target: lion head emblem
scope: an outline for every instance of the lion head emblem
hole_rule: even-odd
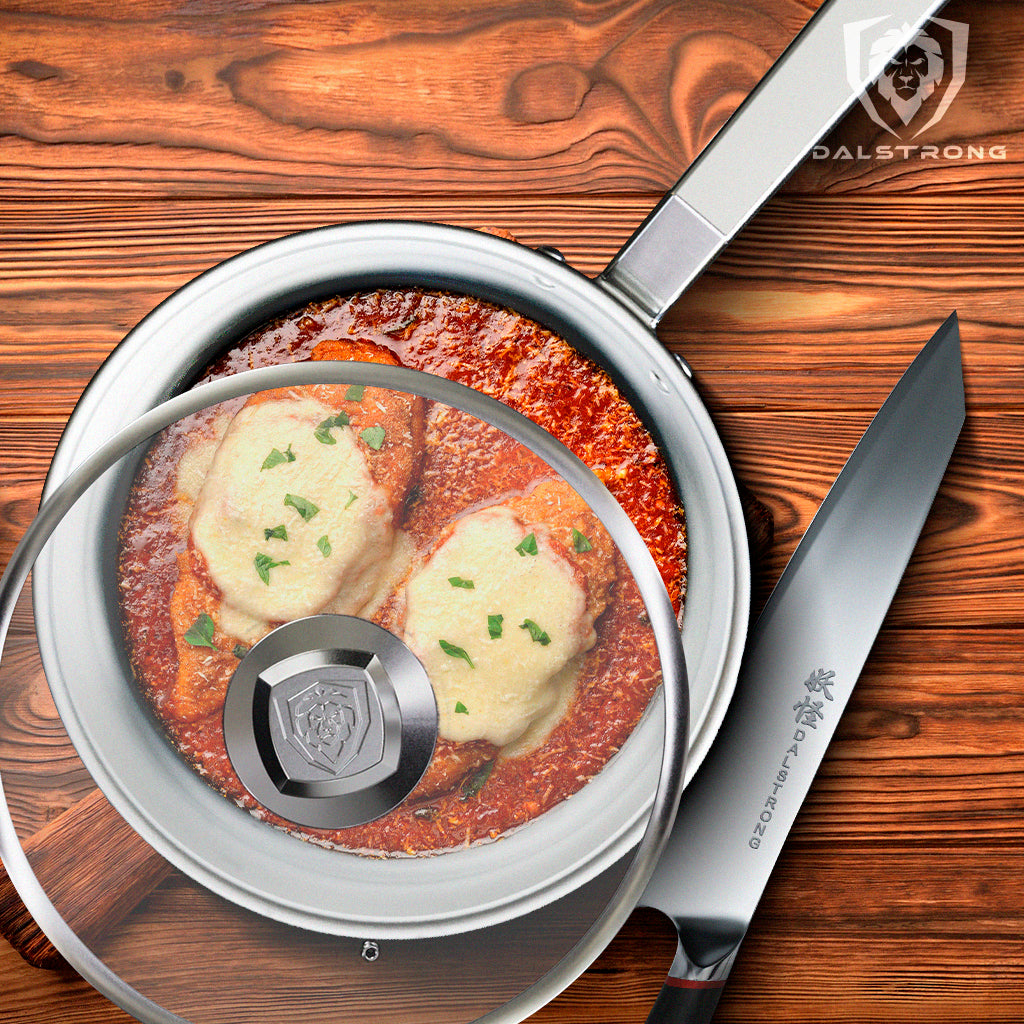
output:
[[[889,48],[887,40],[894,32],[889,32],[874,42],[869,57],[869,66],[875,74],[879,74],[878,92],[892,107],[904,125],[908,124],[932,93],[943,76],[945,68],[940,45],[931,37],[922,31],[911,44],[901,49],[889,60],[885,62],[885,53]]]

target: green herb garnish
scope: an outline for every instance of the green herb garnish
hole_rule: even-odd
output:
[[[326,534],[317,540],[317,546],[324,558],[329,557],[332,552],[332,547]]]
[[[296,461],[296,457],[291,448],[290,443],[284,452],[274,447],[261,465],[261,471],[269,469],[283,463]]]
[[[448,578],[449,583],[453,588],[466,589],[470,590],[475,589],[473,581],[456,576]]]
[[[345,511],[358,499],[358,495],[354,491],[350,490],[348,499],[344,507]]]
[[[270,581],[269,569],[284,565],[290,565],[290,561],[276,561],[269,556],[263,553],[259,553],[255,556],[254,563],[257,573],[264,584],[269,585]]]
[[[493,770],[496,761],[492,760],[484,763],[472,776],[470,776],[464,784],[462,790],[462,799],[467,800],[477,796],[483,787]]]
[[[521,556],[538,554],[538,547],[535,533],[531,533],[525,537],[515,549]]]
[[[213,639],[215,626],[211,617],[205,613],[201,613],[190,628],[184,634],[185,641],[193,646],[201,646],[216,649]]]
[[[308,500],[300,496],[288,493],[284,499],[284,505],[292,507],[298,512],[304,521],[309,522],[320,510],[319,506]]]
[[[543,646],[547,646],[551,642],[549,636],[537,623],[530,619],[526,619],[520,626],[521,629],[528,629],[532,640],[539,643]]]
[[[349,425],[350,419],[346,412],[342,411],[335,416],[329,417],[321,422],[314,431],[314,437],[321,443],[328,445],[332,445],[336,444],[336,439],[331,435],[330,430],[335,427]]]
[[[232,652],[235,657],[240,660],[244,658],[248,652],[249,648],[241,644],[236,644],[233,648]]]
[[[287,531],[285,525],[282,524],[272,528],[265,528],[264,530],[265,540],[276,539],[287,541]]]
[[[348,387],[344,398],[349,401],[358,402],[362,401],[364,396],[365,386],[363,385],[352,385]]]
[[[460,701],[457,701],[454,709],[454,713],[459,714],[469,714],[468,709],[465,704]]]
[[[573,546],[576,553],[583,553],[592,550],[592,545],[587,537],[574,527],[572,531]]]
[[[385,429],[381,426],[373,426],[367,428],[360,432],[360,436],[369,447],[374,450],[380,450],[384,442],[386,434]]]
[[[502,635],[502,631],[503,615],[499,614],[489,614],[487,618],[488,631],[491,639],[499,639]]]
[[[467,652],[462,648],[443,639],[439,639],[439,645],[445,653],[452,657],[464,660],[471,668],[476,668]]]

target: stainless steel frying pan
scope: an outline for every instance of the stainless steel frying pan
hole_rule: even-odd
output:
[[[132,331],[99,370],[76,408],[52,464],[46,494],[49,498],[98,447],[195,381],[214,356],[266,321],[327,296],[383,287],[439,288],[489,299],[538,320],[606,369],[637,409],[665,454],[687,509],[690,554],[688,598],[683,640],[690,680],[689,775],[707,752],[732,693],[742,653],[749,603],[749,565],[744,524],[728,459],[685,370],[659,343],[653,331],[667,309],[855,99],[872,77],[866,67],[851,81],[842,73],[845,25],[882,18],[899,32],[891,40],[892,51],[908,41],[939,4],[936,0],[829,0],[737,113],[594,283],[549,251],[533,251],[489,235],[436,225],[402,222],[348,224],[295,235],[251,250],[207,272],[165,301]],[[532,1012],[587,968],[631,907],[611,886],[603,890],[616,912],[598,913],[568,954],[538,969],[536,980],[482,1015],[474,1005],[467,1019],[514,1020]],[[645,833],[646,818],[633,816],[630,828],[613,827],[622,838],[547,894],[552,906],[601,884]],[[65,935],[73,963],[103,990],[148,1019],[167,1019],[119,981]],[[318,928],[312,904],[302,904],[277,890],[256,909],[293,927]],[[512,893],[467,909],[461,928],[501,929],[502,912],[492,916],[494,902],[531,917],[544,909],[518,903]],[[149,840],[156,832],[141,813],[133,822],[130,791],[118,806]],[[26,902],[49,918],[30,877],[25,877]],[[369,923],[367,928],[401,927],[397,919]],[[633,872],[627,892],[642,888],[643,879]],[[174,861],[174,835],[160,852]],[[657,846],[671,823],[661,815]],[[273,870],[266,870],[263,883],[273,891]],[[145,742],[139,742],[139,758],[148,756]]]

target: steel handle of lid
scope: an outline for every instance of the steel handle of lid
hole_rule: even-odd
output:
[[[858,57],[859,29],[874,24],[895,29],[871,66],[878,68],[912,40],[926,20],[943,5],[944,0],[827,0],[723,127],[622,248],[597,280],[654,328],[666,311],[792,172],[820,138],[839,120],[875,78],[863,60],[847,60],[847,47]]]

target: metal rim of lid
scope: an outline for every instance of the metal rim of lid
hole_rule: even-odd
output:
[[[526,1006],[539,1006],[568,983],[609,942],[637,901],[665,843],[684,776],[686,736],[685,666],[674,613],[653,560],[629,519],[582,462],[535,424],[495,400],[445,379],[403,368],[353,363],[338,364],[306,363],[248,371],[200,387],[172,399],[136,420],[93,454],[54,489],[27,530],[0,581],[0,651],[8,631],[18,595],[46,541],[69,510],[100,473],[165,426],[194,411],[257,390],[314,383],[367,383],[390,386],[464,408],[532,448],[541,447],[551,466],[580,490],[616,539],[638,581],[652,620],[666,685],[666,717],[669,724],[662,753],[659,782],[639,845],[619,888],[570,955],[508,1006],[515,1016]],[[178,1020],[114,976],[69,929],[35,879],[18,839],[5,801],[0,809],[0,852],[27,907],[57,947],[84,976],[113,1001],[148,1020]],[[124,795],[112,779],[107,794],[121,813],[125,815]],[[185,872],[212,889],[203,870],[196,873],[184,867]],[[512,1019],[503,1009],[487,1015],[487,1019]],[[144,822],[139,830],[149,842]]]

